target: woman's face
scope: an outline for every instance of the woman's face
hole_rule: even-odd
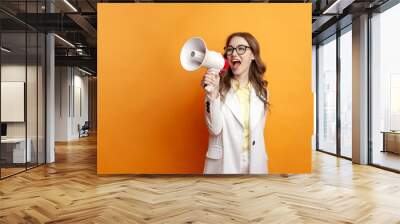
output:
[[[248,74],[252,60],[254,60],[254,56],[250,48],[248,42],[243,38],[238,36],[234,36],[230,41],[229,44],[226,48],[227,57],[230,67],[232,71],[235,76],[242,75],[247,73]],[[233,51],[232,53],[232,48],[237,48]]]

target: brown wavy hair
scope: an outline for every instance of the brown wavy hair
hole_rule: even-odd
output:
[[[268,81],[264,80],[264,74],[266,71],[266,65],[262,60],[260,56],[260,47],[258,42],[254,36],[247,32],[237,32],[233,33],[227,38],[225,46],[228,47],[229,43],[233,37],[241,37],[245,39],[249,45],[251,50],[254,55],[254,59],[251,63],[249,70],[249,80],[251,84],[254,88],[256,92],[256,94],[264,104],[265,109],[270,106],[268,99],[268,93],[267,91]],[[231,81],[234,76],[230,67],[221,77],[220,82],[220,87],[219,92],[224,100],[226,94],[231,87]],[[224,53],[224,57],[227,57],[226,53]]]

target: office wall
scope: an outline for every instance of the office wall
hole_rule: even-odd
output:
[[[70,76],[69,67],[56,67],[55,70],[55,141],[68,141],[69,139],[68,135],[69,131],[69,125],[68,121],[70,116],[69,105],[70,96],[69,95],[69,91]]]
[[[73,107],[72,112],[73,110],[72,129],[72,136],[75,138],[79,137],[78,126],[78,124],[83,125],[85,121],[88,121],[88,107],[89,103],[88,102],[89,98],[88,85],[88,77],[86,76],[81,76],[84,74],[75,69],[74,76],[74,80],[73,84],[74,88],[74,98]]]
[[[313,97],[311,87],[311,4],[147,4],[98,4],[98,174],[150,173],[202,173],[208,138],[208,134],[204,120],[204,93],[200,86],[200,80],[205,71],[187,72],[182,69],[179,62],[180,48],[187,39],[193,36],[202,36],[210,49],[222,51],[226,37],[232,32],[247,31],[253,34],[259,40],[261,47],[261,55],[267,65],[266,79],[268,80],[272,106],[266,122],[265,139],[269,161],[269,169],[271,173],[300,173],[311,172],[311,148],[313,124]]]
[[[88,119],[88,78],[75,68],[69,67],[56,67],[55,72],[55,124],[56,122],[55,131],[55,141],[67,141],[79,138],[78,128],[78,124],[83,125]]]

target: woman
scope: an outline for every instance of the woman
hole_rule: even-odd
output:
[[[244,32],[232,33],[227,39],[224,56],[228,60],[230,67],[228,71],[220,77],[214,70],[208,70],[201,82],[202,86],[211,85],[211,91],[206,93],[206,112],[205,110],[206,121],[209,131],[209,144],[205,162],[204,173],[209,174],[264,174],[268,173],[268,158],[265,150],[264,133],[266,115],[266,111],[269,104],[267,99],[267,82],[263,78],[266,68],[260,57],[260,49],[258,41],[249,33]]]

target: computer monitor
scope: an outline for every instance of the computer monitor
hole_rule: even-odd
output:
[[[7,136],[7,124],[3,123],[1,123],[1,134],[2,138],[3,136]]]

